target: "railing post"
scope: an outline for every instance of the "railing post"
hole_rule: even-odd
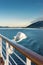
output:
[[[6,65],[9,65],[9,55],[8,51],[9,47],[8,42],[6,42]]]
[[[0,36],[0,54],[2,57],[2,38]]]
[[[12,54],[13,52],[13,47],[11,45],[9,48],[9,44],[10,43],[6,42],[6,65],[9,65],[9,54]]]
[[[27,58],[26,59],[26,65],[31,65],[31,60]]]

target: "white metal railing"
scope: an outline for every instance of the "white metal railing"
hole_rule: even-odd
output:
[[[14,50],[13,50],[13,46],[9,45],[9,43],[8,42],[5,42],[3,41],[3,44],[2,44],[2,38],[0,37],[0,47],[1,49],[0,50],[1,55],[3,58],[5,63],[5,65],[18,65],[18,63],[13,58],[10,54],[14,54],[22,62],[22,65],[26,65],[26,62],[16,52],[14,52]],[[13,63],[9,60],[9,56],[12,59],[12,61],[15,62]],[[3,57],[6,56],[6,59]],[[2,54],[2,52],[4,53]],[[5,46],[6,46],[6,49]],[[4,51],[6,51],[4,52]],[[10,47],[9,47],[10,46]],[[2,48],[3,48],[3,49]],[[6,52],[6,53],[5,53]],[[20,64],[19,64],[20,65]]]
[[[35,63],[39,65],[43,65],[43,56],[40,56],[40,55],[16,43],[15,41],[12,41],[4,36],[6,36],[0,35],[0,53],[4,60],[5,63],[4,65],[31,65],[31,61],[33,61]],[[21,55],[18,54],[20,53],[24,55],[22,58]],[[23,57],[27,59],[23,60]],[[18,51],[16,52],[16,50]],[[18,61],[17,61],[18,58]],[[25,56],[25,57],[24,56]],[[19,62],[18,62],[19,61]]]
[[[13,58],[10,54],[14,54],[15,56],[17,56],[18,59],[25,65],[26,65],[26,62],[17,53],[13,51],[13,47],[11,46],[11,48],[10,49],[8,43],[6,42],[6,50],[4,46],[2,46],[3,47],[3,51],[2,52],[3,52],[2,56],[5,62],[5,65],[9,65],[10,64],[10,65],[13,65],[13,63],[9,60],[9,56],[12,60],[14,62],[15,65],[18,65],[15,60]],[[6,60],[4,57],[6,55]],[[4,51],[6,51],[6,54],[5,53]],[[5,42],[4,45],[5,45]],[[4,56],[3,55],[4,54]],[[7,51],[6,51],[7,50]]]

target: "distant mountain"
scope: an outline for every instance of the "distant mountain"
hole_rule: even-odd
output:
[[[4,26],[0,26],[0,28],[23,28],[21,27],[14,27]]]
[[[11,27],[5,26],[0,26],[0,28],[9,28]]]
[[[43,27],[43,21],[38,21],[26,27],[27,28],[39,28]]]

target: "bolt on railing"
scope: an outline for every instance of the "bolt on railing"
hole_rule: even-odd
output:
[[[5,65],[19,65],[19,63],[16,61],[17,59],[20,59],[18,61],[20,60],[20,62],[22,62],[22,65],[31,65],[31,61],[34,62],[35,64],[37,64],[37,65],[43,65],[43,56],[40,56],[39,54],[36,53],[31,50],[24,47],[24,46],[21,46],[20,44],[17,44],[15,41],[13,41],[2,35],[0,35],[0,52],[5,62]],[[22,54],[26,57],[26,61],[23,60],[23,58],[21,58],[21,56],[19,56],[19,54],[14,51],[16,50]],[[6,45],[6,49],[5,49],[5,46],[2,44],[2,39],[6,41],[6,44],[4,43]],[[6,56],[6,60],[4,56]],[[13,54],[13,57],[12,57],[12,54]],[[1,49],[3,48],[4,50]],[[14,49],[14,48],[16,48]],[[2,53],[2,52],[4,52]],[[3,55],[3,54],[5,54]],[[16,56],[16,58],[15,57]],[[6,53],[5,53],[6,52]],[[9,59],[10,58],[10,59]],[[16,59],[16,60],[15,59]]]

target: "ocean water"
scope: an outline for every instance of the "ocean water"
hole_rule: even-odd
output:
[[[10,29],[6,28],[8,29],[0,29],[0,34],[1,34],[7,37],[12,40],[14,37],[14,35],[15,37],[18,32],[22,32],[26,34],[27,36],[27,38],[17,43],[24,46],[29,49],[30,49],[39,54],[43,56],[43,29],[37,29],[35,28],[31,29],[33,28],[22,29],[24,28],[20,29],[16,29],[12,28],[14,29]],[[22,55],[20,54],[16,51],[19,55],[21,55],[21,57],[25,60],[25,57],[22,57]],[[17,65],[24,65],[19,63],[21,62],[19,62],[16,58],[15,61],[16,59],[19,64]],[[14,58],[13,54],[12,55]],[[34,65],[34,64],[33,63],[33,65]]]

